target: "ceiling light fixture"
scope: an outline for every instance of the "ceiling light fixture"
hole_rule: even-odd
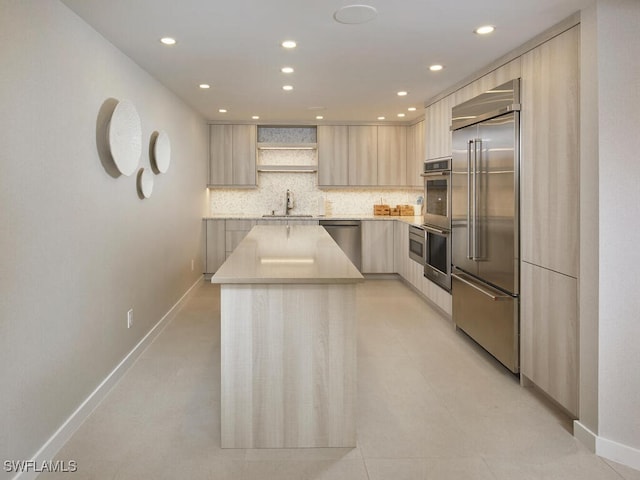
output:
[[[410,107],[409,106],[408,111],[411,111],[412,112],[417,110],[416,107]]]
[[[396,95],[401,96],[405,96],[409,93],[406,91],[400,91],[396,93],[398,94]]]
[[[210,85],[208,84],[201,84],[200,83],[199,88],[204,89],[209,89],[210,87]]]
[[[367,5],[347,5],[335,11],[333,17],[336,22],[344,24],[361,24],[369,22],[375,19],[378,15],[377,11],[374,7]]]
[[[377,119],[380,120],[385,120],[385,117],[383,116],[378,116]]]
[[[495,28],[494,26],[490,25],[487,25],[479,27],[473,31],[477,34],[480,35],[485,35],[494,32]]]
[[[255,115],[253,116],[252,117],[253,120],[258,120],[260,117],[256,115]]]
[[[294,69],[291,67],[283,67],[281,70],[282,73],[289,74],[294,72]]]
[[[404,113],[403,113],[398,113],[397,116],[401,118],[406,116],[405,115]]]
[[[165,45],[174,45],[177,43],[175,39],[170,37],[164,37],[160,39],[161,43],[162,43]]]
[[[226,109],[222,109],[222,108],[218,110],[220,114],[221,113],[227,113],[227,110]]]
[[[319,115],[315,117],[317,120],[321,120],[325,118],[321,115]]]
[[[295,41],[289,40],[285,40],[287,41],[283,41],[281,45],[285,48],[287,49],[291,49],[296,48],[297,45]]]
[[[434,72],[443,70],[443,65],[438,64],[434,64],[429,67],[430,71],[432,71]]]
[[[281,88],[286,91],[289,91],[293,90],[293,86],[289,85],[285,85]]]

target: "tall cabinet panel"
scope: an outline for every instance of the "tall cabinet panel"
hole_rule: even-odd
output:
[[[522,142],[522,260],[574,277],[578,275],[579,133],[579,27],[575,27],[522,56],[522,90],[523,106],[521,120]]]
[[[377,149],[377,140],[378,126],[348,126],[349,146],[349,184],[356,186],[361,185],[366,186],[377,185],[378,176],[377,161],[378,154]]]
[[[579,157],[579,25],[522,55],[521,166],[521,356],[521,373],[553,398],[573,415],[577,415],[578,397],[578,253]]]
[[[406,185],[413,187],[423,187],[423,181],[421,175],[423,168],[423,163],[425,159],[424,124],[424,120],[407,127],[407,147],[406,170]]]
[[[349,126],[329,126],[319,125],[317,129],[318,153],[318,185],[323,186],[347,186],[349,183],[348,173],[349,169]]]
[[[406,126],[377,126],[377,165],[378,171],[377,184],[383,186],[404,186],[406,179]]]

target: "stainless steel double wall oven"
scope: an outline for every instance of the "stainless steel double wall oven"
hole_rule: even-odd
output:
[[[451,158],[446,157],[425,161],[422,177],[424,178],[425,194],[424,223],[423,227],[425,239],[424,276],[446,290],[451,291]]]

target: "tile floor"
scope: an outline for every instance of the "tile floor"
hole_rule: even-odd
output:
[[[219,438],[220,419],[219,408],[219,289],[214,285],[203,283],[179,313],[57,455],[56,460],[76,460],[79,471],[66,477],[76,479],[111,479],[320,480],[415,480],[419,479],[528,480],[539,479],[586,480],[640,480],[640,472],[604,460],[590,453],[571,436],[571,422],[534,392],[519,386],[518,380],[458,331],[404,284],[396,280],[369,280],[358,286],[358,447],[347,449],[221,450]],[[40,478],[56,478],[57,474],[42,474]]]

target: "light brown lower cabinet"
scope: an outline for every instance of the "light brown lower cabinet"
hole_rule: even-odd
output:
[[[225,253],[225,219],[207,219],[205,222],[205,267],[204,274],[215,273],[219,267],[223,264],[226,258]]]
[[[525,262],[521,262],[521,374],[530,380],[570,413],[577,417],[578,409],[578,286],[577,279]]]
[[[366,220],[362,222],[362,273],[395,273],[394,236],[395,238],[394,221],[380,220]]]

